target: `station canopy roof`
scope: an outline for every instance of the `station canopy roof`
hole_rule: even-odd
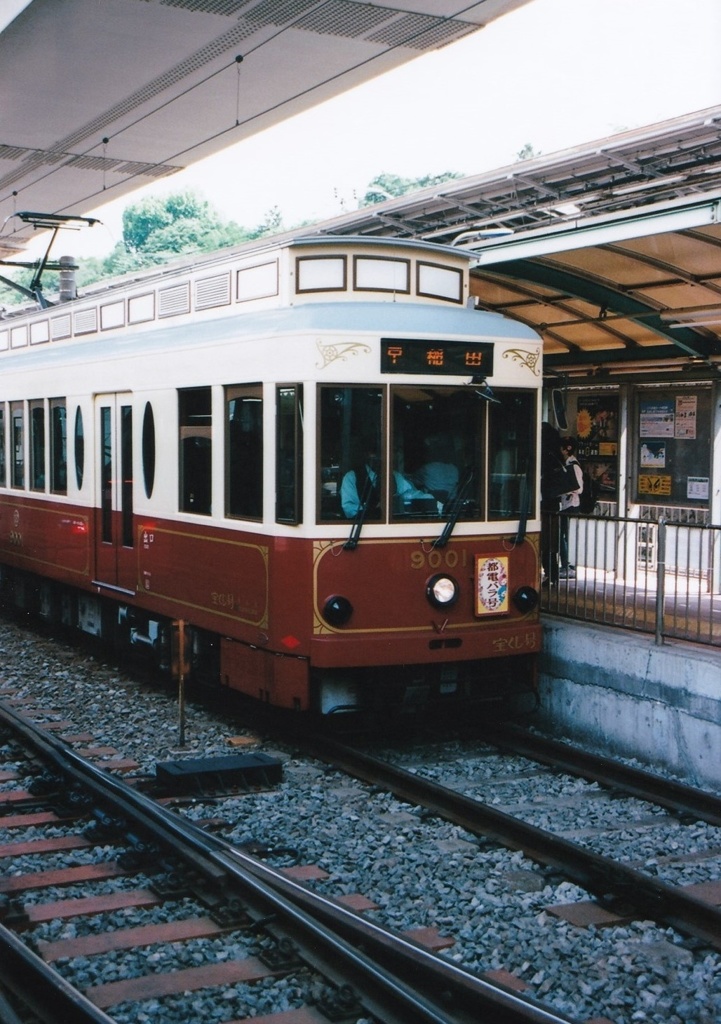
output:
[[[19,212],[84,215],[107,202],[174,173],[207,156],[393,68],[463,38],[529,0],[391,0],[387,3],[352,0],[1,0],[0,19],[0,259],[22,250],[35,229],[34,222],[17,218]]]
[[[19,214],[82,215],[383,72],[465,36],[529,0],[479,0],[460,6],[456,0],[396,0],[398,5],[346,0],[7,0],[0,14],[17,13],[0,31],[0,261],[16,259],[42,222]],[[536,158],[373,205],[316,226],[318,232],[420,238],[467,248],[474,253],[472,288],[479,307],[504,313],[538,329],[544,340],[544,361],[548,372],[582,376],[661,371],[707,374],[721,364],[721,106]]]
[[[537,157],[365,208],[317,226],[326,233],[422,238],[471,250],[477,257],[472,274],[472,291],[480,308],[502,312],[537,329],[544,339],[544,364],[548,373],[598,379],[631,374],[674,373],[697,376],[716,375],[721,364],[721,106],[546,156]]]

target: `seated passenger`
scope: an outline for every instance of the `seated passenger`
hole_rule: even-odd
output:
[[[358,515],[362,501],[366,506],[365,518],[377,520],[380,516],[379,458],[375,450],[367,450],[361,467],[349,470],[342,478],[340,491],[342,509],[346,518],[353,519]],[[394,484],[393,505],[395,512],[407,511],[411,502],[419,500],[430,502],[434,501],[432,494],[424,490],[420,490],[398,470],[393,473]]]
[[[394,471],[394,485],[393,508],[395,513],[400,513],[412,511],[417,512],[434,513],[438,511],[437,502],[433,494],[426,490],[418,489],[411,480],[410,480],[399,471]]]
[[[380,518],[380,490],[378,474],[380,465],[380,460],[376,450],[369,448],[366,452],[361,464],[358,468],[347,471],[342,478],[340,490],[341,504],[344,515],[350,519],[355,519],[360,509],[363,500],[366,506],[366,518]]]
[[[450,441],[446,438],[438,436],[433,436],[426,439],[424,443],[426,461],[414,475],[416,482],[427,491],[431,493],[438,501],[444,503],[453,498],[458,487],[459,473],[457,466],[452,462],[453,453]]]

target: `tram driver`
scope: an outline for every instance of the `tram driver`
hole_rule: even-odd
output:
[[[342,479],[340,491],[342,509],[346,518],[353,519],[357,516],[363,502],[366,506],[365,518],[371,520],[380,518],[381,500],[380,469],[380,459],[377,448],[371,447],[366,449],[360,466],[345,473]],[[394,485],[393,503],[395,511],[402,511],[415,502],[428,503],[435,510],[435,498],[426,490],[419,490],[400,470],[393,473]]]
[[[366,509],[366,519],[376,519],[380,517],[380,484],[379,480],[380,460],[377,449],[370,447],[366,451],[360,465],[347,471],[342,478],[340,491],[343,513],[348,518],[355,518],[359,511],[363,500],[365,499]]]

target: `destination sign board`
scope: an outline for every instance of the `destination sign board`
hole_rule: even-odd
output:
[[[423,374],[490,377],[493,373],[493,363],[494,347],[492,343],[474,343],[446,340],[397,339],[381,338],[381,373]]]

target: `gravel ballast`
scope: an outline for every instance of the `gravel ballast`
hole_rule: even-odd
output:
[[[139,683],[79,650],[37,635],[13,623],[0,622],[1,685],[73,722],[73,731],[92,733],[94,744],[115,747],[123,757],[136,759],[140,774],[153,774],[157,762],[185,757],[228,756],[231,739],[245,732],[250,746],[283,759],[283,782],[267,791],[189,805],[182,811],[195,819],[221,818],[228,823],[222,833],[239,846],[254,844],[284,852],[266,858],[271,865],[316,864],[330,876],[312,887],[335,897],[360,892],[378,905],[367,915],[399,931],[431,926],[456,940],[442,955],[477,971],[509,970],[528,986],[525,993],[580,1021],[603,1015],[616,1024],[717,1024],[721,1017],[721,955],[694,940],[648,920],[602,928],[577,928],[552,914],[548,907],[588,899],[588,894],[517,852],[505,850],[444,821],[244,730],[237,716],[229,720],[190,701],[187,708],[185,748],[178,748],[178,707],[173,691]],[[577,779],[555,779],[554,802],[564,804],[565,831],[604,853],[610,841],[616,856],[680,884],[717,879],[721,874],[721,856],[682,862],[684,854],[721,848],[721,830],[700,823],[683,832],[664,817],[664,828],[643,831],[613,826],[613,805],[601,791],[592,796]],[[434,772],[445,785],[452,776],[459,790],[512,810],[542,828],[547,819],[548,776],[519,766],[517,783],[495,779],[487,756],[475,763],[461,744]],[[133,1021],[231,1020],[242,1006],[250,1017],[300,1004],[293,987],[277,982],[229,994],[226,1017],[203,1017],[203,993],[162,1001],[162,1007],[133,1008]],[[168,967],[164,950],[118,952],[116,968],[122,978]],[[54,921],[33,930],[34,940],[50,941],[101,928],[101,919]],[[124,911],[114,917],[125,928],[184,912],[182,902],[151,911]],[[245,956],[247,938],[233,933],[204,948],[203,958]],[[94,978],[92,957],[60,964],[70,979],[93,985],[113,978]],[[29,856],[1,865],[3,872],[39,871],[42,858]],[[93,891],[112,891],[123,886],[123,879],[112,879]],[[201,948],[185,942],[183,956],[192,958]],[[84,850],[73,853],[76,864],[93,855]],[[504,780],[513,775],[510,759],[505,759]],[[432,766],[435,752],[430,744],[425,759]],[[113,1015],[124,1022],[123,1007],[114,1007]],[[657,813],[644,804],[643,816]],[[72,895],[65,886],[56,898]],[[416,747],[412,759],[424,760]],[[678,857],[670,867],[664,859]]]

